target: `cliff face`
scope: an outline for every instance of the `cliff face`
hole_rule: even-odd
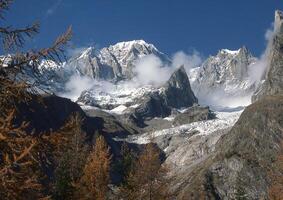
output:
[[[276,11],[275,15],[274,34],[273,40],[271,46],[270,45],[270,50],[268,58],[269,59],[268,64],[268,69],[266,74],[265,81],[261,87],[256,92],[252,99],[253,101],[254,102],[262,98],[267,95],[283,95],[283,13],[280,11]]]
[[[170,78],[165,85],[164,96],[165,101],[168,106],[176,108],[189,107],[196,103],[198,103],[198,101],[193,92],[191,88],[189,80],[186,72],[184,66],[182,66],[172,74]]]
[[[272,184],[272,177],[270,177],[270,172],[278,174],[282,171],[276,162],[280,153],[283,149],[281,144],[283,136],[283,96],[268,96],[249,106],[242,114],[240,118],[233,128],[228,133],[221,137],[216,145],[215,150],[209,157],[188,171],[182,175],[182,179],[187,176],[187,181],[180,184],[178,192],[178,199],[197,199],[204,197],[211,199],[238,199],[244,197],[247,199],[268,199],[270,185]]]

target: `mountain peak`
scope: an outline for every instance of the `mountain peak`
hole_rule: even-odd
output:
[[[165,87],[165,91],[166,101],[168,105],[174,107],[179,108],[186,107],[194,105],[193,104],[198,102],[198,100],[195,96],[191,88],[188,76],[187,75],[186,71],[183,65],[175,71],[167,82]]]
[[[80,53],[79,58],[93,57],[95,53],[95,48],[93,47],[89,47],[87,48]]]
[[[240,52],[240,49],[236,50],[223,49],[219,51],[219,54],[223,54],[236,55]]]
[[[276,10],[275,13],[275,21],[274,26],[276,34],[277,32],[282,33],[283,33],[283,12],[279,10]]]
[[[230,57],[232,56],[234,57],[240,55],[248,55],[252,56],[250,52],[246,46],[242,46],[240,49],[236,50],[222,49],[218,52],[217,56],[226,56]]]
[[[128,41],[119,42],[113,45],[110,45],[109,49],[117,49],[115,48],[122,49],[132,49],[133,47],[138,45],[153,49],[157,50],[155,46],[152,44],[148,43],[141,39],[140,40],[136,40]]]

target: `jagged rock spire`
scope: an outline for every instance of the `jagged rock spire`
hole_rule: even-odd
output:
[[[184,67],[185,66],[181,66],[180,68],[175,71],[167,82],[165,88],[165,100],[168,106],[174,107],[176,108],[187,107],[191,106],[195,103],[198,103],[198,99],[195,96],[191,88],[188,76]]]
[[[283,33],[283,12],[279,10],[276,10],[275,13],[275,24],[274,22],[275,33]]]
[[[253,102],[263,98],[264,97],[270,95],[283,95],[283,61],[282,63],[283,57],[283,50],[282,52],[283,46],[283,12],[278,10],[275,13],[275,19],[274,28],[275,26],[274,32],[274,37],[271,44],[270,49],[270,54],[268,58],[267,74],[266,75],[265,81],[261,87],[259,87],[252,98]]]

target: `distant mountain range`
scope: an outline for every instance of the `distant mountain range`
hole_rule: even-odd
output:
[[[64,85],[69,81],[71,76],[76,75],[82,77],[86,77],[98,81],[109,81],[116,84],[135,78],[135,70],[136,64],[140,59],[152,54],[163,62],[165,68],[172,64],[170,57],[160,51],[152,44],[147,43],[142,40],[133,40],[135,41],[121,42],[99,50],[96,50],[92,47],[87,48],[78,54],[70,58],[68,61],[58,65],[50,61],[42,61],[40,68],[40,72],[46,77],[42,82],[43,88],[48,88],[52,91],[61,93],[65,89]],[[222,102],[219,100],[219,96],[225,97],[242,98],[246,98],[243,104],[247,105],[252,94],[256,88],[256,84],[254,80],[249,79],[248,69],[251,64],[258,61],[245,46],[235,51],[224,49],[219,51],[216,56],[211,56],[202,63],[201,65],[191,69],[186,69],[195,95],[199,98],[201,104],[214,104],[219,106]],[[181,66],[173,66],[178,69]],[[210,95],[210,99],[205,98]],[[242,105],[236,103],[235,106]]]

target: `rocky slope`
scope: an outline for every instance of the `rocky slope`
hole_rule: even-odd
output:
[[[37,134],[45,133],[54,132],[63,127],[70,117],[77,114],[83,119],[82,128],[89,136],[92,136],[95,132],[104,133],[111,135],[111,137],[117,136],[124,137],[124,136],[136,133],[137,131],[130,127],[120,123],[115,117],[110,114],[97,109],[83,109],[77,104],[68,99],[53,95],[35,96],[28,102],[22,103],[16,106],[18,114],[15,120],[15,125],[18,125],[24,122],[28,122],[27,131],[29,132],[33,132]]]
[[[269,53],[268,59],[268,63],[269,67],[266,74],[264,83],[262,85],[256,92],[254,96],[253,97],[253,101],[254,101],[258,100],[267,95],[283,95],[283,49],[283,14],[281,11],[277,11],[276,10],[274,28],[275,26],[274,33],[275,33],[272,42]]]
[[[283,119],[283,98],[279,96],[266,97],[250,106],[245,110],[236,124],[229,132],[219,139],[215,147],[215,151],[199,163],[187,170],[182,175],[176,182],[180,184],[177,190],[178,195],[178,199],[197,199],[204,197],[211,199],[237,199],[245,197],[247,199],[268,199],[268,192],[270,185],[271,178],[269,175],[272,170],[278,171],[275,161],[277,160],[282,147],[281,145],[283,134],[283,124],[281,119]]]

